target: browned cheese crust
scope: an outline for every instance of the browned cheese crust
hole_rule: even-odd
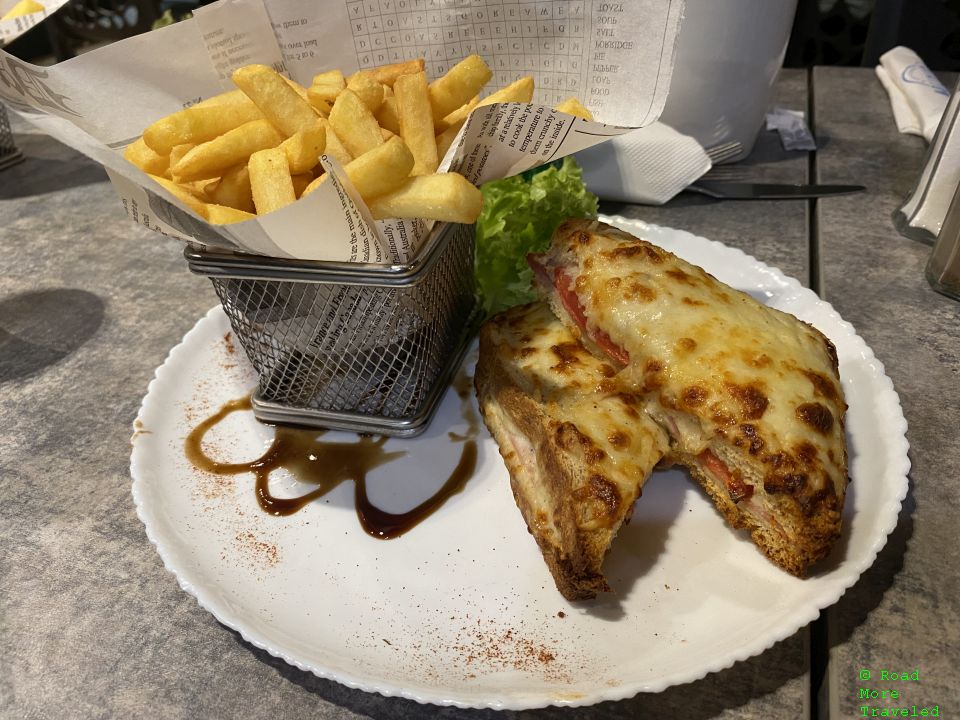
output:
[[[688,466],[732,525],[749,529],[755,542],[771,559],[787,571],[802,577],[811,564],[827,555],[840,533],[840,518],[848,479],[844,424],[845,405],[839,377],[836,351],[831,342],[813,327],[724,284],[701,269],[656,246],[603,223],[583,220],[566,222],[556,231],[550,251],[536,260],[538,286],[556,314],[590,350],[619,369],[612,381],[622,392],[636,394],[648,414],[670,435],[672,461]]]
[[[629,515],[647,477],[668,446],[665,433],[637,407],[634,398],[612,392],[607,382],[615,370],[586,351],[542,303],[512,309],[486,322],[480,333],[480,353],[475,380],[481,411],[509,471],[514,498],[563,596],[570,600],[588,599],[610,588],[602,572],[602,562],[617,531]]]

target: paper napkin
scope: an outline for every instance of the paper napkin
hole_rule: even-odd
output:
[[[950,94],[914,51],[899,45],[880,57],[880,63],[875,72],[889,95],[895,121],[900,132],[921,135],[929,142],[936,130]]]
[[[576,157],[583,169],[584,180],[589,190],[602,199],[656,205],[665,203],[711,168],[711,161],[700,144],[690,136],[685,135],[662,123],[657,122],[648,126],[614,138],[607,142],[580,152]]]

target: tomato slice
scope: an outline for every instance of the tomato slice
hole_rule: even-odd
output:
[[[579,298],[573,290],[573,280],[569,273],[562,267],[554,267],[552,279],[549,269],[541,260],[541,255],[528,254],[527,260],[537,279],[545,288],[551,286],[555,288],[562,304],[573,322],[605,353],[612,359],[625,366],[629,363],[629,355],[626,350],[614,343],[608,334],[601,330],[588,328],[585,310]]]
[[[749,499],[752,495],[754,490],[753,486],[746,483],[732,475],[726,465],[710,450],[706,449],[699,454],[698,458],[705,467],[725,485],[732,500],[738,502],[743,499]]]
[[[623,365],[627,365],[629,361],[629,355],[626,350],[614,343],[608,334],[601,330],[588,328],[585,310],[579,298],[573,290],[573,280],[564,268],[556,268],[554,272],[554,286],[557,290],[562,303],[572,319],[595,344],[610,357]]]

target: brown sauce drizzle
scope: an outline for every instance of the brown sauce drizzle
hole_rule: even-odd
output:
[[[476,436],[479,430],[479,422],[470,402],[472,378],[461,371],[453,385],[461,400],[461,415],[468,425],[466,434],[447,433],[452,442],[463,442],[460,460],[443,485],[431,496],[410,510],[400,513],[390,513],[372,505],[367,494],[366,475],[370,471],[407,454],[405,450],[388,452],[383,449],[388,437],[359,435],[356,442],[330,442],[322,440],[325,430],[276,426],[273,442],[263,455],[252,461],[241,463],[221,463],[205,454],[202,445],[206,433],[234,412],[251,410],[250,396],[227,402],[214,414],[197,425],[185,439],[185,453],[188,460],[200,470],[219,475],[236,475],[251,472],[256,476],[255,492],[259,505],[265,512],[277,516],[292,515],[312,501],[325,495],[346,480],[354,481],[355,508],[362,528],[371,536],[382,539],[391,539],[406,533],[438,509],[452,496],[460,492],[475,471],[477,458]],[[301,481],[316,484],[316,489],[295,498],[279,498],[271,494],[269,487],[270,474],[281,467]]]

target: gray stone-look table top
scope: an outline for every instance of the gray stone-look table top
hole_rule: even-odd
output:
[[[495,717],[497,712],[425,707],[409,701],[362,693],[303,672],[254,648],[203,611],[164,568],[133,509],[128,471],[131,425],[154,369],[216,299],[208,282],[187,272],[179,246],[142,229],[126,218],[101,169],[14,118],[16,138],[28,161],[0,174],[0,428],[0,717],[326,718]],[[890,172],[891,186],[853,198],[845,216],[836,200],[820,205],[822,274],[828,297],[873,346],[898,386],[912,429],[914,486],[898,531],[874,568],[831,612],[833,670],[865,660],[911,662],[937,677],[929,702],[960,696],[947,668],[956,668],[957,587],[945,548],[956,546],[957,530],[949,525],[950,479],[957,476],[957,449],[950,447],[948,408],[957,408],[957,335],[944,339],[950,325],[956,334],[958,306],[926,289],[920,270],[926,254],[888,228],[889,213],[911,183],[923,152],[909,138],[883,133],[889,110],[866,86],[874,80],[868,70],[836,81],[861,86],[838,91],[834,118],[818,106],[818,124],[830,137],[818,167],[823,179],[856,179],[826,174],[832,162],[854,166],[867,144],[858,132],[876,132],[892,156],[878,172]],[[597,716],[715,718],[808,717],[810,635],[805,628],[759,656],[690,684],[592,708],[533,711],[506,715],[584,718]],[[605,204],[603,210],[681,228],[733,245],[809,285],[809,202],[723,203],[685,194],[660,209]],[[748,165],[751,178],[797,182],[807,180],[807,154],[780,152],[775,137],[764,133]],[[776,104],[800,110],[807,106],[807,72],[787,71],[778,83]],[[866,94],[871,106],[863,117],[845,113],[847,95]],[[849,696],[848,669],[841,669],[830,689]],[[870,273],[864,271],[860,235],[871,238]],[[835,75],[818,71],[817,81],[829,86]],[[841,705],[844,717],[853,716],[854,705]],[[825,229],[832,222],[837,229],[834,243]],[[856,292],[843,285],[853,273]],[[841,228],[855,216],[858,229]]]
[[[868,192],[818,203],[818,246],[822,295],[853,325],[883,363],[898,392],[908,424],[911,466],[909,490],[898,524],[876,562],[828,613],[830,660],[827,698],[832,718],[862,717],[861,707],[940,707],[941,718],[960,713],[960,526],[956,518],[960,505],[960,303],[934,292],[923,277],[931,247],[898,235],[890,216],[912,189],[922,166],[926,146],[921,138],[898,134],[890,116],[886,94],[869,69],[816,68],[814,75],[815,125],[822,149],[817,152],[816,168],[819,182],[857,182],[868,186]],[[919,672],[919,682],[884,682],[879,671]],[[861,699],[860,689],[901,691],[901,698]],[[860,680],[859,671],[871,671],[871,681]]]

